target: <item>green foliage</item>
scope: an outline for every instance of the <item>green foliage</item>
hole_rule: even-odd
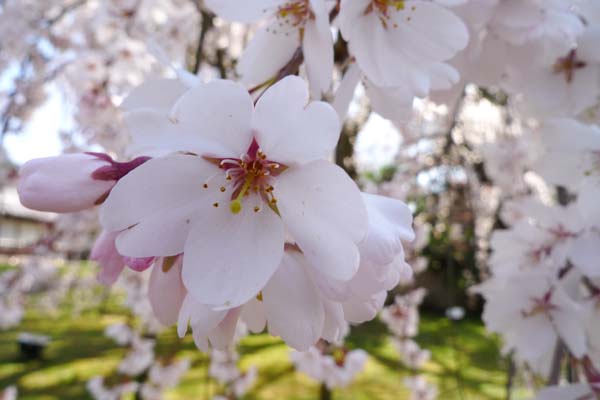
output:
[[[80,400],[89,398],[85,388],[86,381],[95,375],[112,375],[125,351],[103,335],[104,328],[111,323],[127,321],[126,312],[109,301],[102,309],[90,310],[79,316],[72,316],[69,307],[64,307],[55,318],[30,310],[20,329],[0,333],[0,388],[16,384],[22,400]],[[487,334],[479,322],[468,320],[453,324],[441,316],[425,315],[421,325],[421,334],[417,340],[422,346],[432,350],[432,360],[424,367],[427,377],[440,386],[440,399],[503,399],[507,367],[499,354],[497,340]],[[381,322],[374,321],[354,329],[348,340],[349,348],[362,347],[372,355],[365,370],[349,388],[334,391],[334,400],[395,400],[408,398],[408,393],[402,382],[405,377],[410,376],[410,371],[402,367],[385,327]],[[246,398],[260,400],[280,399],[301,400],[316,399],[319,386],[305,376],[295,372],[289,361],[289,349],[279,340],[263,334],[251,336],[243,340],[240,347],[242,370],[254,364],[259,367],[259,379]],[[162,356],[186,357],[192,359],[192,367],[178,388],[167,395],[169,399],[208,399],[219,391],[218,385],[207,377],[207,357],[195,349],[189,336],[183,340],[178,339],[173,328],[161,334],[157,353]],[[23,331],[46,334],[52,338],[43,361],[27,362],[19,360],[16,336]]]

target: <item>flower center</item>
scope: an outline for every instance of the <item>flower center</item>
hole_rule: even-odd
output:
[[[389,25],[388,23],[391,19],[390,9],[397,11],[404,10],[405,8],[405,0],[372,0],[365,10],[363,15],[368,15],[373,12],[376,12],[383,26],[387,29]],[[411,17],[409,15],[405,20],[410,21]],[[397,28],[398,24],[394,22],[393,27]],[[416,7],[414,6],[410,9],[414,11]]]
[[[531,305],[529,310],[522,310],[521,313],[524,318],[531,317],[540,314],[547,314],[552,311],[557,309],[558,307],[552,303],[553,289],[551,289],[540,298],[536,297],[531,298]]]
[[[310,7],[309,0],[297,0],[288,2],[279,7],[277,14],[277,17],[285,23],[295,27],[303,27],[308,20],[315,19],[315,15]]]
[[[576,70],[580,69],[585,68],[587,64],[583,61],[578,59],[576,54],[576,50],[571,50],[567,56],[558,59],[554,65],[553,70],[555,74],[564,74],[566,79],[567,83],[571,83],[573,81]]]
[[[239,158],[219,158],[204,156],[203,158],[217,166],[224,171],[226,184],[220,187],[220,192],[226,192],[229,188],[231,192],[230,210],[233,214],[237,214],[241,212],[244,199],[253,193],[258,195],[273,211],[279,214],[277,207],[277,200],[273,192],[273,180],[287,168],[285,165],[268,160],[267,156],[261,151],[256,140],[253,140],[246,154],[244,154]],[[259,212],[261,209],[259,205],[254,206],[254,212]],[[209,189],[209,182],[203,184],[204,189]],[[214,203],[215,208],[219,206],[219,203]]]

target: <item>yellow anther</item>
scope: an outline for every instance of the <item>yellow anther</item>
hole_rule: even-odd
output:
[[[223,192],[227,191],[226,190],[226,188],[222,186],[221,188],[220,186],[220,191]]]

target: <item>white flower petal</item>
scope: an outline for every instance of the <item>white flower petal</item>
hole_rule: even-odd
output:
[[[235,333],[240,314],[240,308],[234,308],[236,309],[229,310],[224,318],[208,335],[208,337],[212,346],[219,350],[224,350],[231,346]]]
[[[281,26],[277,20],[266,28],[258,30],[244,51],[237,64],[237,70],[243,83],[249,85],[256,85],[261,84],[275,77],[280,70],[290,61],[300,45],[300,35],[298,29],[294,27],[290,27],[286,25]]]
[[[325,311],[325,317],[322,335],[322,338],[330,342],[336,342],[342,339],[344,333],[347,327],[347,323],[344,317],[343,307],[340,303],[324,300],[323,303]]]
[[[260,200],[252,196],[245,199],[242,211],[238,214],[233,214],[225,203],[202,214],[202,218],[194,220],[185,248],[183,272],[183,280],[189,293],[199,302],[217,307],[233,308],[243,304],[258,294],[263,288],[277,268],[283,255],[284,241],[283,224],[280,217],[267,207],[255,213],[253,204],[260,204]]]
[[[267,90],[257,103],[253,124],[254,129],[259,146],[269,159],[289,165],[297,163],[305,163],[316,159],[329,157],[338,141],[341,127],[336,111],[328,104],[323,102],[314,102],[308,103],[309,96],[306,84],[300,77],[290,76],[285,78]]]
[[[387,292],[384,291],[374,296],[368,301],[348,301],[343,303],[344,317],[348,322],[357,324],[372,320],[382,308],[386,297]]]
[[[141,156],[161,156],[176,152],[189,152],[197,154],[228,154],[227,148],[217,143],[204,140],[199,130],[191,126],[185,126],[175,123],[169,118],[167,113],[146,109],[140,109],[124,114],[124,122],[131,139],[127,149],[127,154],[132,157]]]
[[[299,351],[305,351],[317,342],[321,335],[324,322],[324,310],[318,291],[306,273],[303,256],[298,252],[285,252],[280,266],[263,290],[263,299],[268,321],[269,332],[274,335],[281,336],[287,344]]]
[[[277,7],[286,2],[286,0],[254,0],[250,1],[230,0],[206,0],[205,5],[212,11],[220,17],[229,21],[246,22],[244,23],[253,22],[269,16],[274,13]]]
[[[216,311],[207,306],[196,302],[189,294],[185,297],[178,316],[178,324],[177,331],[180,338],[184,337],[188,327],[188,324],[193,327],[195,335],[206,336],[212,330],[224,319],[227,314],[227,310]]]
[[[219,157],[227,156],[238,157],[247,151],[252,140],[251,124],[253,109],[253,103],[248,91],[241,85],[227,80],[215,80],[208,83],[199,85],[188,90],[173,107],[170,117],[178,125],[180,130],[196,132],[201,140],[219,143],[229,150],[229,154],[218,154]]]
[[[248,327],[249,330],[254,333],[259,333],[263,331],[266,325],[266,319],[265,308],[262,302],[259,301],[255,298],[253,298],[243,306],[240,317]]]
[[[600,208],[598,202],[600,198],[600,177],[590,177],[584,179],[581,183],[577,204],[578,208],[588,225],[600,226]]]
[[[579,270],[582,273],[588,277],[600,277],[600,265],[598,262],[598,249],[600,246],[600,234],[592,231],[583,234],[572,242],[570,249],[570,260]]]
[[[151,109],[157,111],[161,111],[166,115],[178,98],[190,88],[178,79],[154,78],[150,78],[141,85],[132,90],[120,105],[121,110],[126,111],[130,111],[138,109]]]
[[[181,257],[177,257],[174,263],[166,273],[163,269],[164,259],[160,258],[154,264],[150,277],[148,291],[148,297],[155,316],[160,323],[166,326],[174,325],[178,319],[178,315],[186,295],[186,291],[181,280],[181,265],[182,267]]]
[[[362,195],[366,205],[369,221],[369,230],[366,238],[360,245],[361,256],[366,258],[379,265],[383,265],[391,263],[402,250],[402,240],[407,241],[413,241],[415,236],[412,227],[412,213],[406,204],[398,200],[372,194],[364,193]]]
[[[165,256],[176,255],[182,251],[187,229],[188,220],[200,207],[202,198],[205,194],[201,185],[216,168],[201,158],[190,155],[177,154],[150,160],[128,174],[118,182],[101,208],[100,222],[107,231],[122,231],[117,240],[117,247],[122,254],[132,257]]]
[[[308,79],[310,83],[312,97],[316,99],[320,99],[323,93],[327,92],[331,84],[334,65],[334,61],[333,40],[330,28],[329,20],[325,4],[323,0],[310,0],[311,7],[315,15],[315,19],[307,21],[304,31],[303,40],[303,49]]]
[[[345,120],[351,103],[355,95],[356,88],[360,81],[362,73],[356,63],[352,63],[345,73],[336,92],[332,105],[338,114],[339,120]]]
[[[367,216],[365,207],[356,185],[345,173],[342,169],[326,161],[315,161],[306,165],[286,171],[279,177],[275,193],[279,200],[278,206],[287,228],[302,250],[310,264],[324,274],[340,280],[349,280],[356,273],[359,263],[359,256],[356,244],[363,240],[367,231]]]

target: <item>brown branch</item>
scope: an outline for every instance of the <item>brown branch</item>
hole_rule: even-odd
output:
[[[215,15],[211,12],[207,11],[203,9],[198,6],[201,16],[201,26],[199,39],[195,54],[195,62],[192,71],[195,75],[199,72],[204,56],[204,47],[206,39],[207,33],[213,28]]]

